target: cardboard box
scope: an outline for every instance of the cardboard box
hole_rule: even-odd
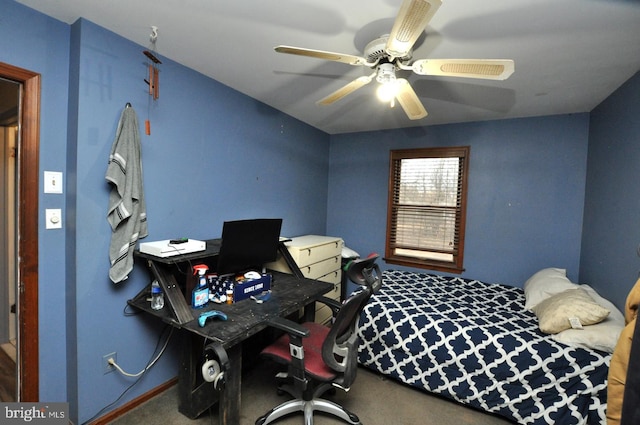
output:
[[[253,295],[258,295],[265,291],[270,290],[272,278],[270,274],[264,274],[261,278],[255,279],[245,280],[236,282],[234,288],[234,303],[248,298]]]

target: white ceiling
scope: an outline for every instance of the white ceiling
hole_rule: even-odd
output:
[[[361,56],[364,46],[374,38],[389,32],[402,0],[193,0],[17,0],[23,4],[70,24],[83,17],[147,48],[151,47],[151,26],[158,26],[157,53],[195,70],[330,134],[474,121],[585,112],[590,111],[640,69],[640,1],[633,0],[444,0],[412,54],[415,59],[431,58],[514,59],[516,72],[506,81],[495,81],[412,75],[408,78],[429,113],[426,118],[414,121],[408,119],[400,107],[391,108],[375,99],[374,82],[329,106],[318,106],[315,102],[358,77],[371,72],[368,68],[273,52],[274,46],[282,44]]]

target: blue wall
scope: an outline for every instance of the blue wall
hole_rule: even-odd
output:
[[[68,97],[69,38],[70,30],[68,25],[47,17],[12,1],[0,0],[0,61],[41,74],[40,137],[40,158],[39,163],[40,177],[43,170],[64,171],[66,166],[67,109]],[[64,212],[66,196],[40,193],[39,199],[39,298],[40,376],[40,396],[42,400],[66,401],[66,377],[67,369],[65,341],[73,336],[66,335],[65,248],[65,230],[44,230],[44,208],[61,208]]]
[[[283,217],[283,234],[325,233],[329,147],[327,135],[162,56],[160,100],[150,102],[143,79],[147,76],[143,48],[83,19],[69,26],[11,1],[0,0],[3,17],[0,27],[0,60],[42,74],[41,150],[40,176],[45,169],[65,172],[65,195],[40,195],[39,263],[40,287],[40,399],[44,401],[70,401],[72,420],[83,423],[115,399],[134,381],[114,373],[102,375],[102,356],[115,350],[120,365],[132,373],[142,369],[151,356],[163,326],[143,316],[127,317],[123,314],[126,302],[149,282],[145,267],[139,263],[127,281],[115,286],[108,277],[110,229],[106,219],[109,189],[104,175],[119,116],[127,101],[132,103],[142,124],[148,117],[151,121],[152,136],[142,136],[143,163],[149,225],[149,241],[179,236],[205,239],[220,236],[223,220],[262,217]],[[159,364],[120,401],[124,403],[178,375],[180,342],[176,338]],[[44,230],[44,208],[63,208],[65,225],[62,230]]]
[[[66,180],[65,195],[40,195],[40,265],[40,400],[70,402],[73,421],[84,422],[119,396],[133,381],[114,373],[102,375],[102,355],[116,350],[119,363],[129,371],[141,371],[151,355],[163,326],[144,316],[125,317],[125,303],[149,281],[144,265],[138,264],[128,281],[115,286],[108,278],[109,227],[106,220],[109,187],[104,179],[109,152],[122,108],[130,101],[142,121],[151,119],[152,136],[142,136],[144,173],[151,240],[182,236],[205,239],[219,236],[223,220],[256,217],[283,217],[283,235],[314,233],[342,236],[349,246],[363,253],[384,252],[389,149],[429,146],[471,145],[470,183],[464,276],[520,286],[539,267],[566,267],[570,278],[608,289],[618,305],[637,274],[637,203],[636,172],[629,158],[637,158],[639,77],[634,78],[593,113],[329,136],[168,59],[162,58],[160,100],[151,103],[142,80],[147,75],[141,47],[83,19],[69,26],[9,0],[0,0],[0,60],[42,74],[40,170],[64,171]],[[175,339],[156,368],[123,399],[122,404],[176,376],[180,346]],[[44,208],[63,208],[65,221],[63,230],[44,230]],[[615,212],[609,206],[623,210],[613,222],[603,220]]]
[[[599,289],[601,293],[622,307],[629,291],[638,278],[640,269],[640,259],[637,254],[640,239],[640,74],[636,74],[591,113],[589,143],[589,153],[580,274],[581,279]]]
[[[77,388],[79,419],[84,421],[117,397],[133,381],[114,374],[103,375],[99,365],[104,354],[117,351],[118,363],[131,371],[140,371],[150,358],[160,331],[160,324],[143,317],[127,317],[123,315],[124,304],[148,283],[147,271],[140,264],[125,283],[114,285],[108,279],[108,251],[110,231],[106,218],[109,188],[104,177],[109,153],[121,111],[128,101],[137,110],[141,125],[148,117],[151,122],[151,137],[142,136],[144,178],[150,241],[182,236],[200,239],[220,237],[223,220],[262,217],[283,217],[283,234],[325,233],[329,146],[327,135],[161,56],[159,101],[154,102],[149,99],[143,79],[147,75],[142,48],[85,20],[81,20],[72,26],[72,55],[71,86],[79,88],[70,100],[70,111],[77,111],[70,137],[68,174],[75,176],[74,221],[68,225],[75,233],[67,245],[68,267],[75,271],[75,297],[68,309],[76,315],[67,332],[77,337],[68,344],[77,357],[77,372],[72,387]],[[130,399],[176,376],[179,363],[179,346],[176,342],[147,377],[127,395]],[[100,393],[90,390],[100,386]]]
[[[578,277],[587,152],[588,114],[571,115],[484,122],[332,136],[331,140],[328,233],[343,236],[346,245],[365,255],[373,251],[384,255],[387,203],[389,150],[393,149],[444,146],[471,146],[464,265],[466,270],[462,276],[519,286],[533,273],[544,267],[566,268],[569,277],[575,281]]]

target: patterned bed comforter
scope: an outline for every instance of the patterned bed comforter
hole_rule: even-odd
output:
[[[477,408],[500,415],[521,424],[605,424],[607,374],[610,358],[608,353],[566,346],[541,333],[534,314],[524,309],[524,292],[519,288],[471,280],[400,271],[384,271],[382,289],[371,300],[362,313],[358,332],[361,339],[359,358],[361,364],[415,387],[439,394]]]

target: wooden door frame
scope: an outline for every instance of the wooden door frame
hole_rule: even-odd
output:
[[[38,227],[39,159],[40,90],[40,74],[0,62],[0,76],[22,84],[22,99],[21,106],[17,169],[18,181],[18,289],[16,294],[18,298],[18,359],[19,381],[17,400],[27,402],[39,402],[38,291]]]

